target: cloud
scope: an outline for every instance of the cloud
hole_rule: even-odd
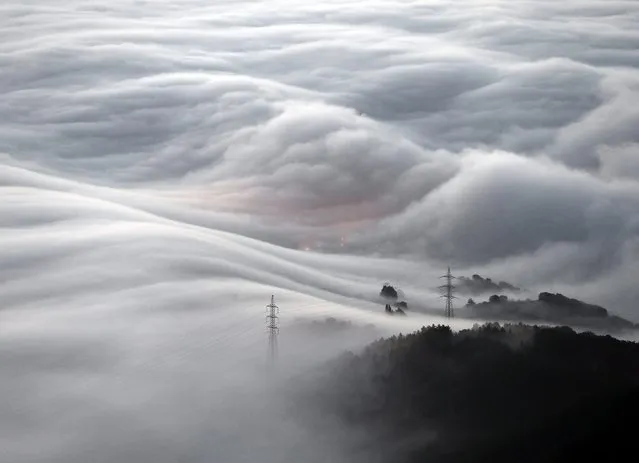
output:
[[[434,319],[414,313],[400,320],[383,318],[375,299],[384,280],[398,285],[417,311],[440,307],[434,287],[442,269],[451,264],[458,275],[478,273],[536,290],[561,291],[636,320],[639,207],[638,123],[639,61],[638,5],[624,1],[524,2],[419,2],[334,0],[315,5],[305,1],[178,1],[4,1],[0,9],[4,37],[0,46],[0,292],[4,313],[0,339],[4,381],[0,403],[0,445],[14,461],[86,461],[88,455],[108,461],[208,461],[217,455],[247,462],[254,454],[280,463],[292,455],[328,457],[303,426],[288,423],[277,443],[298,440],[309,452],[290,445],[278,453],[261,437],[271,410],[260,407],[259,385],[263,350],[262,307],[275,291],[289,315],[313,317],[333,316],[375,325],[383,332],[408,330]],[[301,336],[281,347],[296,375],[345,347],[361,345],[365,339],[312,341]],[[250,409],[226,404],[255,396]]]
[[[421,240],[430,255],[465,261],[485,262],[491,259],[535,251],[545,244],[569,242],[586,244],[590,242],[604,253],[611,253],[626,239],[635,235],[639,208],[637,184],[610,184],[583,173],[573,171],[549,161],[533,160],[508,154],[471,153],[464,160],[464,167],[456,177],[399,216],[390,218],[378,228],[398,232],[399,236],[378,238],[390,245],[396,242],[407,255],[415,245],[414,240]],[[613,248],[601,247],[604,241]]]

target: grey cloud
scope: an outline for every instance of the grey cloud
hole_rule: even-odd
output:
[[[451,264],[457,274],[481,273],[535,290],[562,291],[636,320],[639,213],[639,171],[637,163],[638,14],[635,2],[416,2],[335,0],[314,5],[306,1],[201,1],[166,2],[45,0],[28,2],[4,1],[0,9],[3,27],[0,51],[0,300],[4,301],[0,345],[4,381],[0,387],[0,423],[0,445],[12,461],[193,461],[307,461],[347,457],[346,448],[329,455],[308,426],[281,415],[281,435],[267,436],[262,432],[283,403],[264,408],[275,396],[261,387],[264,347],[263,306],[274,291],[283,310],[282,320],[336,316],[362,324],[374,323],[381,333],[409,330],[437,319],[420,313],[440,307],[435,287],[442,269]],[[359,347],[367,339],[312,339],[290,328],[281,345],[287,375],[297,375],[346,347]],[[414,311],[402,320],[384,318],[375,296],[386,279],[401,287]]]
[[[467,148],[506,149],[528,157],[548,153],[558,161],[610,177],[621,171],[632,181],[629,155],[600,164],[601,153],[633,149],[635,71],[603,66],[584,58],[572,44],[587,42],[592,50],[614,48],[630,54],[634,36],[627,19],[636,13],[629,4],[565,7],[542,2],[533,10],[517,3],[488,10],[483,6],[463,10],[448,6],[405,5],[401,15],[393,2],[382,2],[372,11],[363,12],[354,4],[325,5],[310,10],[294,8],[285,20],[270,18],[258,3],[234,3],[241,14],[229,15],[228,4],[204,5],[192,1],[172,29],[156,29],[170,13],[122,3],[78,19],[73,13],[51,22],[51,12],[32,5],[22,11],[41,14],[12,15],[5,7],[12,39],[3,44],[10,73],[4,73],[3,146],[15,164],[100,184],[159,187],[167,193],[155,197],[185,202],[205,210],[184,212],[135,199],[135,208],[293,246],[307,235],[333,244],[354,225],[375,227],[378,219],[387,217],[369,236],[410,236],[415,233],[404,219],[431,202],[431,191],[458,186],[459,151]],[[472,261],[527,253],[554,242],[589,242],[598,228],[583,219],[582,206],[599,190],[576,189],[559,181],[549,187],[560,201],[518,199],[517,210],[534,206],[527,224],[539,227],[539,218],[561,213],[564,218],[535,230],[534,236],[509,233],[497,255],[475,250],[467,228],[450,245]],[[349,249],[391,253],[414,245],[416,255],[447,255],[439,241],[426,242],[438,234],[427,231],[412,240],[395,243],[348,237]],[[499,195],[511,194],[512,184],[497,193],[472,183],[465,192],[478,204],[464,225],[492,231],[477,208],[492,207]],[[611,253],[634,229],[612,211],[616,239],[607,245]],[[460,222],[427,210],[436,220],[434,229],[459,229]],[[587,29],[574,26],[586,16],[597,18],[598,27]],[[575,21],[562,29],[560,19],[546,21],[550,12]],[[20,220],[47,222],[50,210]],[[623,16],[597,16],[603,10],[625,11]],[[284,220],[286,232],[278,234],[276,220]],[[627,207],[631,224],[634,205]],[[311,20],[319,13],[325,23]],[[208,209],[224,212],[213,217]],[[346,19],[359,27],[346,27]],[[514,17],[515,27],[505,26]]]
[[[636,316],[631,294],[636,294],[632,278],[635,263],[639,258],[634,245],[639,235],[639,210],[637,185],[633,182],[600,180],[583,173],[571,171],[550,162],[544,163],[504,154],[486,155],[469,155],[458,175],[404,212],[381,221],[375,229],[353,235],[348,242],[357,253],[373,247],[383,253],[410,256],[418,254],[438,259],[440,268],[451,262],[459,274],[466,275],[477,270],[464,271],[464,267],[480,268],[483,273],[518,283],[534,292],[552,288],[568,293],[579,294],[632,318]]]
[[[599,149],[597,154],[602,176],[609,178],[623,178],[634,179],[639,178],[639,158],[637,155],[639,152],[639,143],[630,143],[616,147],[603,147]]]
[[[595,171],[599,171],[598,151],[626,146],[639,141],[639,137],[636,128],[639,123],[639,88],[638,84],[620,77],[620,81],[604,82],[604,90],[613,96],[578,122],[568,126],[557,135],[555,143],[551,146],[549,152],[556,156],[561,158],[571,165],[585,168]]]
[[[631,52],[634,34],[626,20],[637,12],[628,4],[565,7],[541,2],[533,10],[517,3],[493,8],[412,5],[398,11],[394,2],[382,2],[366,13],[348,2],[308,9],[293,8],[286,19],[269,18],[263,6],[250,2],[234,4],[242,14],[229,15],[228,4],[204,5],[192,1],[173,28],[159,31],[166,13],[123,2],[94,15],[83,7],[83,20],[71,14],[58,21],[45,21],[53,13],[33,5],[22,9],[33,14],[8,16],[12,39],[3,44],[10,73],[4,73],[3,148],[13,156],[11,163],[100,184],[161,186],[167,201],[178,200],[208,211],[183,212],[136,199],[134,207],[192,223],[225,229],[289,246],[308,241],[333,242],[360,226],[376,227],[375,221],[387,217],[380,230],[394,229],[393,235],[373,230],[370,236],[408,236],[418,231],[400,229],[405,217],[432,201],[429,194],[459,175],[458,152],[467,148],[506,149],[528,157],[548,153],[561,162],[607,176],[634,177],[629,154],[601,164],[602,152],[632,151],[636,73],[585,60],[575,43],[587,44],[589,50]],[[474,250],[466,228],[452,243],[458,253],[473,261],[530,252],[557,241],[588,242],[595,231],[578,210],[536,231],[533,237],[510,233],[498,255]],[[350,249],[390,253],[413,246],[416,254],[448,255],[428,230],[416,239],[394,243],[348,238]],[[556,203],[535,202],[528,223],[540,227],[538,219],[589,201],[593,191],[564,192],[572,187],[558,182],[549,188],[567,197]],[[492,207],[498,194],[468,189],[478,207]],[[459,221],[426,211],[437,219],[435,228],[458,229]],[[491,230],[480,212],[469,213],[471,226]],[[612,251],[629,232],[619,232],[608,248]],[[597,19],[597,27],[585,29],[574,24]],[[285,221],[286,237],[277,231],[276,219]],[[619,217],[614,230],[632,230]],[[26,220],[48,220],[46,211]],[[519,197],[523,211],[531,202]],[[625,14],[608,16],[607,9]],[[319,13],[325,22],[312,21]],[[566,17],[575,21],[563,28]],[[258,212],[262,221],[249,219]],[[223,212],[212,217],[208,209]],[[551,12],[560,19],[547,20]]]
[[[25,66],[12,66],[12,77],[5,77],[4,86],[21,85],[37,79],[31,91],[10,93],[5,112],[9,120],[18,119],[5,147],[35,154],[46,146],[65,158],[71,157],[75,172],[92,175],[103,166],[86,158],[111,154],[113,164],[134,162],[150,150],[186,159],[174,168],[176,176],[200,169],[219,158],[225,147],[216,140],[229,137],[229,132],[277,116],[278,110],[272,106],[279,101],[315,99],[351,106],[382,120],[401,120],[415,138],[430,148],[464,149],[467,145],[483,145],[535,154],[550,145],[561,128],[579,121],[599,104],[598,73],[561,48],[574,30],[547,39],[557,47],[545,46],[560,55],[546,55],[537,63],[521,62],[520,53],[496,53],[465,43],[475,32],[471,11],[461,15],[456,10],[415,7],[415,17],[425,19],[431,15],[460,22],[450,40],[437,29],[431,31],[427,20],[420,34],[388,26],[396,23],[393,2],[382,2],[377,13],[362,13],[361,28],[311,23],[311,11],[293,11],[291,22],[264,21],[265,16],[254,17],[266,27],[246,28],[251,14],[265,13],[253,3],[234,28],[228,21],[206,30],[194,17],[184,16],[178,24],[179,34],[171,30],[158,34],[150,22],[134,21],[125,28],[119,47],[113,47],[118,24],[109,19],[90,25],[96,29],[91,41],[74,40],[79,44],[52,54],[59,42],[37,41],[40,55],[28,56],[32,76],[24,75]],[[154,168],[147,160],[134,178],[128,169],[111,170],[110,175],[138,180],[167,175],[164,164]],[[24,118],[46,124],[54,134],[40,133],[37,140],[25,135],[19,121]],[[497,11],[491,23],[500,24],[501,18],[522,15],[523,24],[530,11],[512,7]],[[211,19],[227,11],[225,5],[207,8],[195,3],[194,14]],[[98,80],[109,90],[81,91],[85,83]],[[75,35],[56,28],[60,43],[73,43]],[[39,80],[41,75],[70,76],[77,81]],[[43,100],[36,87],[59,89]],[[291,87],[273,94],[276,79]],[[491,30],[489,38],[508,41],[499,30]],[[344,15],[355,21],[359,9],[351,7]],[[336,12],[329,7],[318,9],[329,17]],[[224,110],[224,121],[216,118],[228,104],[234,111]],[[530,33],[516,33],[529,42]],[[565,56],[568,60],[552,60],[554,56]],[[197,43],[190,52],[182,47]],[[74,88],[73,92],[59,92],[63,88]],[[63,162],[68,171],[72,162]],[[190,75],[172,76],[177,72]]]

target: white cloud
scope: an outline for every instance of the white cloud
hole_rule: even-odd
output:
[[[441,269],[450,263],[459,275],[477,271],[537,290],[561,290],[637,320],[635,275],[639,256],[639,170],[637,160],[639,109],[639,5],[622,1],[348,1],[153,1],[7,0],[0,7],[3,29],[0,44],[0,295],[5,315],[0,333],[1,371],[7,379],[0,389],[0,445],[12,461],[114,461],[210,461],[219,451],[245,462],[255,453],[268,462],[256,429],[234,434],[233,425],[248,426],[243,406],[229,410],[222,400],[205,409],[217,383],[225,394],[254,377],[263,346],[261,307],[274,289],[284,299],[282,306],[300,316],[341,315],[388,330],[409,329],[427,320],[414,315],[401,322],[378,318],[372,301],[385,279],[400,284],[412,306],[427,307],[438,303],[431,289]],[[302,339],[288,345],[300,363],[322,360]],[[285,433],[309,444],[308,435],[291,425]],[[341,350],[344,338],[312,346]],[[302,247],[344,255],[301,252]],[[299,449],[287,447],[282,452],[300,457]],[[214,415],[232,416],[225,427]],[[268,453],[274,461],[283,462],[283,453]],[[109,447],[106,435],[122,445]]]

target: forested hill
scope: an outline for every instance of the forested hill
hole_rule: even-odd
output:
[[[639,325],[616,315],[611,314],[603,307],[567,297],[562,294],[555,294],[547,292],[541,292],[536,300],[510,300],[504,295],[492,295],[486,302],[476,303],[472,298],[460,312],[464,317],[489,320],[529,321],[562,324],[613,333],[626,332],[639,329]]]
[[[639,345],[589,333],[578,334],[569,328],[545,328],[516,325],[489,324],[454,334],[447,326],[433,326],[407,336],[401,335],[375,342],[359,354],[348,353],[330,364],[323,379],[313,392],[323,410],[328,410],[350,427],[370,429],[371,445],[378,445],[392,462],[526,462],[611,460],[634,444],[639,410]]]

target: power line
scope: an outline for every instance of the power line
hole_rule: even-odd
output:
[[[266,324],[269,337],[269,357],[272,363],[276,361],[278,352],[277,339],[279,332],[279,307],[275,303],[274,295],[272,295],[270,304],[266,306],[267,311],[266,320]]]
[[[439,289],[444,291],[444,294],[439,297],[445,298],[445,316],[448,318],[454,318],[453,299],[457,299],[453,294],[455,287],[452,280],[456,278],[451,273],[450,267],[448,267],[447,273],[439,278],[446,278],[446,284],[439,286]]]

